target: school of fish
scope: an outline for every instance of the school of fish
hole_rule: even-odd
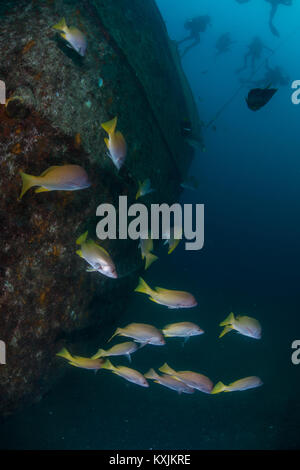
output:
[[[71,354],[65,347],[55,355],[64,359],[74,367],[97,371],[106,370],[134,384],[148,388],[150,380],[176,392],[190,394],[198,391],[208,394],[217,394],[224,392],[243,391],[261,386],[263,382],[258,376],[251,376],[236,380],[226,385],[220,380],[215,384],[203,374],[193,371],[178,371],[172,368],[166,363],[158,368],[160,374],[152,368],[144,374],[134,369],[121,365],[111,364],[110,357],[126,356],[131,362],[131,355],[146,346],[165,346],[167,338],[182,338],[186,340],[193,336],[199,336],[205,333],[197,324],[187,321],[168,324],[160,328],[145,323],[132,323],[123,327],[118,327],[108,342],[117,337],[128,337],[131,341],[118,343],[107,349],[100,348],[92,357],[83,357]],[[38,177],[21,171],[22,187],[19,201],[33,187],[37,187],[36,193],[55,191],[74,191],[88,188],[92,185],[84,168],[73,164],[66,164],[59,166],[51,166]],[[88,232],[85,232],[74,241],[80,248],[75,252],[88,263],[87,272],[97,272],[111,279],[119,278],[116,267],[109,253],[98,243],[88,237]],[[152,288],[140,277],[135,292],[146,294],[152,302],[170,309],[184,309],[196,307],[198,302],[191,293],[159,287]],[[109,136],[104,138],[108,156],[119,171],[124,164],[127,154],[127,143],[122,133],[117,128],[118,116],[100,125]],[[219,338],[234,330],[240,334],[255,339],[260,339],[262,330],[259,321],[246,315],[236,316],[231,313],[220,325],[224,327]],[[53,28],[65,42],[67,46],[77,52],[83,58],[87,51],[87,37],[74,26],[68,27],[64,17]],[[148,233],[146,238],[141,238],[139,246],[146,271],[158,258],[153,252],[153,241]],[[174,251],[182,238],[182,228],[173,227],[170,233],[163,236],[168,244],[168,255]],[[139,180],[136,200],[153,192],[150,179],[146,178],[143,182]],[[80,146],[80,135],[75,135],[76,146]]]

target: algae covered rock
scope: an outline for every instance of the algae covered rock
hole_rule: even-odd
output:
[[[76,240],[86,229],[95,240],[96,208],[103,201],[117,206],[119,194],[128,196],[129,203],[134,201],[139,180],[149,178],[157,191],[146,198],[145,202],[175,202],[194,152],[186,143],[181,132],[182,119],[188,120],[196,133],[200,132],[195,106],[182,77],[170,46],[164,25],[154,1],[123,0],[75,1],[52,0],[38,1],[2,2],[0,11],[1,19],[0,44],[1,57],[0,76],[7,88],[7,103],[0,106],[0,212],[1,232],[0,265],[0,340],[6,341],[6,365],[0,365],[0,414],[11,413],[25,403],[39,399],[48,388],[60,368],[55,355],[66,339],[78,332],[91,328],[100,336],[106,326],[120,316],[128,298],[136,284],[138,273],[142,266],[136,242],[124,240],[106,240],[103,244],[114,260],[119,276],[117,280],[86,272],[86,263],[76,255]],[[72,192],[56,191],[37,194],[31,188],[19,202],[22,183],[19,171],[39,175],[52,165],[78,164],[87,171],[92,184],[90,188]],[[128,152],[125,164],[119,173],[108,156],[101,123],[118,116],[118,128],[127,140]],[[68,25],[76,27],[86,35],[88,44],[85,56],[81,58],[52,28],[64,16]]]

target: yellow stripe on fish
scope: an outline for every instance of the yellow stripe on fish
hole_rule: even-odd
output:
[[[158,287],[155,287],[155,289],[151,289],[144,280],[140,276],[138,286],[136,287],[135,292],[143,293],[149,296],[150,300],[161,305],[166,306],[171,309],[190,308],[197,306],[197,302],[193,295],[187,292],[183,291],[170,290]]]
[[[91,184],[89,181],[86,171],[81,167],[77,165],[65,165],[61,166],[53,166],[44,171],[40,176],[35,176],[21,172],[20,173],[23,184],[19,200],[21,200],[24,195],[31,187],[38,186],[40,187],[34,192],[38,193],[46,191],[53,191],[57,190],[72,191],[88,188]]]
[[[170,367],[166,362],[165,364],[159,368],[159,371],[176,378],[176,379],[180,380],[190,387],[205,393],[210,394],[213,388],[213,383],[209,378],[202,374],[196,372],[190,371],[176,371]]]
[[[76,245],[80,245],[80,250],[75,251],[79,256],[87,261],[90,266],[86,271],[90,272],[96,271],[110,278],[116,279],[118,277],[115,265],[111,257],[107,251],[102,247],[91,239],[87,240],[88,232],[84,232],[76,241]]]
[[[108,360],[107,359],[103,365],[103,368],[111,371],[115,374],[121,377],[130,382],[134,383],[143,387],[149,387],[149,385],[147,381],[143,375],[139,372],[133,369],[123,366],[115,366]]]
[[[67,42],[69,47],[73,48],[76,52],[83,56],[85,55],[87,47],[87,41],[86,37],[80,30],[73,26],[69,27],[67,26],[65,18],[62,18],[59,23],[53,26],[52,28],[60,32],[60,36]]]
[[[219,336],[219,338],[223,337],[224,335],[233,330],[235,330],[242,335],[250,337],[256,339],[260,339],[262,330],[260,323],[255,319],[251,317],[247,316],[239,316],[235,317],[232,311],[227,318],[218,325],[225,327]]]
[[[194,389],[190,387],[183,382],[174,377],[165,374],[161,376],[161,375],[157,374],[153,368],[152,368],[143,376],[146,378],[154,381],[154,382],[166,387],[167,388],[177,391],[179,394],[182,393],[186,393],[190,394],[194,393]]]
[[[116,131],[117,121],[117,116],[115,118],[107,122],[101,124],[102,128],[106,131],[108,135],[108,140],[106,137],[104,140],[106,145],[109,152],[109,156],[118,170],[121,168],[124,163],[127,153],[127,145],[123,135],[120,131]]]
[[[131,342],[124,342],[113,346],[109,349],[108,350],[100,349],[98,351],[93,357],[92,355],[92,359],[96,359],[102,357],[118,356],[123,355],[127,355],[128,358],[131,362],[131,358],[130,355],[138,349],[138,345],[134,342],[130,341]]]
[[[165,340],[161,331],[155,327],[151,325],[142,323],[132,323],[123,328],[117,328],[115,332],[112,336],[108,341],[108,342],[112,340],[115,336],[122,336],[131,338],[140,343],[144,345],[148,344],[160,346],[165,344]]]
[[[216,384],[211,393],[213,394],[217,394],[223,392],[243,391],[246,390],[259,387],[259,386],[264,385],[262,381],[259,377],[255,376],[252,376],[241,379],[240,379],[226,386],[223,382],[220,381]]]
[[[56,356],[61,357],[67,360],[69,364],[75,367],[92,370],[97,370],[103,368],[105,361],[104,359],[98,358],[97,359],[89,358],[78,356],[72,356],[66,348],[63,348],[60,352],[56,354]]]
[[[154,262],[159,259],[158,258],[158,257],[152,253],[153,247],[153,241],[150,237],[149,233],[149,238],[145,239],[141,238],[139,246],[141,250],[141,254],[143,261],[145,258],[145,270],[147,270],[152,264]]]

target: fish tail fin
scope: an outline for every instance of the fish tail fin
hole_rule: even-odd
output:
[[[147,284],[140,276],[139,279],[139,283],[135,290],[133,291],[143,293],[150,295],[152,294],[152,290]]]
[[[226,391],[227,388],[220,380],[214,387],[211,392],[211,394],[215,394],[220,393],[224,391]]]
[[[122,331],[122,330],[121,328],[117,328],[115,332],[109,339],[107,342],[110,342],[115,336],[119,335]]]
[[[58,23],[51,28],[61,31],[66,31],[67,27],[66,21],[64,17],[58,22],[60,23]]]
[[[99,349],[96,354],[91,357],[91,359],[97,359],[103,357],[103,354],[105,354],[105,350],[103,349]]]
[[[136,200],[140,198],[141,196],[141,184],[139,181],[139,187],[135,197]]]
[[[234,314],[231,312],[227,318],[218,325],[220,326],[224,326],[229,325],[233,323],[235,319]]]
[[[145,378],[152,379],[158,379],[159,376],[158,375],[153,368],[149,368],[151,369],[145,374],[144,375]]]
[[[22,178],[22,182],[23,184],[21,193],[19,197],[19,200],[21,200],[24,195],[31,187],[36,185],[36,177],[32,175],[27,174],[21,171],[20,170],[20,174]]]
[[[66,359],[70,361],[74,360],[73,359],[73,358],[69,352],[66,348],[63,348],[61,351],[56,354],[56,356],[65,358]]]
[[[86,240],[88,235],[88,231],[87,231],[80,236],[79,237],[76,241],[76,244],[79,245],[83,244]]]
[[[219,338],[223,338],[222,337],[233,329],[232,326],[228,325],[226,326],[224,327],[226,328],[224,328],[219,336]]]
[[[147,270],[151,265],[151,264],[157,260],[158,260],[158,257],[155,255],[151,253],[147,253],[149,254],[146,254],[145,259],[146,257],[145,270]]]
[[[172,243],[170,247],[169,245],[168,255],[169,255],[175,250],[179,243],[180,243],[181,239],[175,239],[173,243]]]
[[[114,133],[116,128],[117,122],[117,117],[115,117],[115,118],[107,122],[101,124],[102,127],[109,135]]]
[[[115,370],[115,368],[112,363],[111,363],[109,359],[108,359],[103,363],[102,368],[105,369],[113,371]]]
[[[176,373],[176,371],[169,367],[167,363],[164,363],[163,366],[160,367],[159,370],[160,371],[168,375],[172,375]]]

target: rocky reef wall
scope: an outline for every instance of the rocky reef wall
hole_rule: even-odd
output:
[[[8,99],[13,98],[7,106],[0,105],[0,238],[0,337],[7,345],[7,365],[0,365],[0,414],[8,414],[41,397],[61,370],[55,354],[67,338],[92,328],[100,335],[106,326],[120,315],[136,283],[138,273],[142,266],[136,242],[111,240],[102,243],[116,263],[119,279],[108,279],[96,273],[86,273],[86,263],[75,254],[77,237],[86,230],[95,238],[96,208],[100,203],[109,202],[117,206],[119,195],[126,195],[133,203],[139,180],[150,178],[156,192],[145,198],[144,202],[175,202],[194,153],[181,135],[182,119],[189,120],[198,132],[197,117],[191,115],[191,106],[182,87],[182,80],[170,49],[165,27],[153,0],[86,0],[80,1],[54,0],[1,2],[0,61],[0,79],[6,82]],[[69,192],[57,191],[37,194],[32,189],[19,201],[21,186],[20,170],[37,176],[49,167],[67,163],[77,164],[85,168],[93,185],[85,190]],[[127,161],[119,172],[108,157],[101,123],[118,115],[118,128],[124,135],[128,145]],[[52,28],[64,16],[68,24],[77,27],[88,37],[87,54],[83,58],[68,46]]]

